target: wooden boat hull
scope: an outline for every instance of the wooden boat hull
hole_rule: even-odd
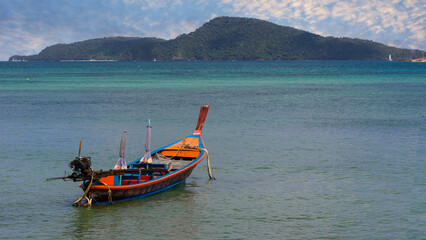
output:
[[[135,185],[119,186],[92,186],[90,190],[90,197],[95,201],[91,204],[108,204],[114,202],[133,199],[134,198],[139,198],[150,195],[154,194],[172,187],[182,182],[189,177],[193,170],[196,166],[202,159],[201,157],[196,163],[192,164],[184,169],[175,172],[164,176],[160,178],[143,183]],[[82,189],[86,190],[85,188]]]
[[[123,200],[128,200],[132,198],[142,197],[150,195],[167,189],[176,185],[180,183],[188,177],[192,172],[195,166],[191,168],[181,172],[169,178],[156,182],[135,188],[127,189],[117,189],[111,190],[111,201],[115,202]],[[100,203],[105,202],[109,202],[109,191],[102,189],[95,189],[91,188],[91,196],[96,202]]]
[[[88,205],[93,204],[106,204],[147,196],[165,190],[182,182],[191,174],[193,170],[204,158],[208,154],[201,136],[203,126],[209,107],[210,106],[202,104],[196,128],[193,134],[180,140],[151,152],[152,163],[145,163],[146,157],[142,162],[142,157],[126,165],[128,170],[120,170],[120,172],[115,172],[111,175],[108,174],[98,178],[93,182],[94,174],[92,171],[90,180],[86,180],[80,185],[86,194],[76,202],[78,203],[83,197],[88,201]]]

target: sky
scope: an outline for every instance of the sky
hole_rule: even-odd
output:
[[[156,37],[166,39],[172,39],[181,34],[192,32],[213,18],[223,16],[256,18],[269,21],[279,25],[288,26],[325,36],[346,37],[366,39],[397,47],[426,50],[426,0],[279,0],[89,0],[0,0],[0,61],[8,60],[11,55],[29,55],[36,54],[45,48],[57,43],[70,43],[89,39],[116,36],[149,37]]]

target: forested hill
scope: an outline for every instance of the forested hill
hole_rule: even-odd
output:
[[[133,38],[119,37],[96,39],[68,44],[59,44],[46,48],[37,55],[27,56],[13,56],[9,60],[27,60],[31,61],[42,60],[46,61],[69,60],[87,60],[91,59],[102,60],[235,60],[386,60],[391,53],[393,59],[402,60],[424,57],[425,51],[394,48],[373,41],[347,38],[324,37],[294,28],[277,25],[266,21],[246,18],[226,17],[220,17],[209,21],[192,33],[181,35],[174,39],[168,41],[156,38]]]
[[[422,51],[402,49],[391,47],[378,43],[366,40],[346,38],[324,37],[304,31],[289,27],[281,26],[262,20],[242,18],[220,17],[210,21],[192,33],[182,35],[174,39],[157,46],[154,52],[158,59],[186,59],[209,60],[320,60],[378,60],[387,59],[390,53],[394,59],[404,59],[422,56]]]
[[[28,56],[12,56],[9,61],[23,60],[34,61],[49,61],[72,60],[136,60],[151,60],[155,57],[152,54],[152,50],[156,44],[163,42],[166,40],[155,38],[118,37],[110,37],[108,38],[93,39],[69,44],[57,44],[46,48],[36,55]]]

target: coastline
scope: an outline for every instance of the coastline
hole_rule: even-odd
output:
[[[94,61],[99,62],[114,62],[119,60],[101,60],[91,59],[89,60],[60,60],[60,62],[90,62]]]
[[[415,59],[413,59],[406,62],[426,62],[426,57],[421,58]]]

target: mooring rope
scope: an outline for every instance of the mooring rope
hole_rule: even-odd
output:
[[[176,156],[177,156],[180,151],[184,148],[184,147],[189,148],[185,146],[190,146],[188,145],[183,144],[179,145],[179,147],[176,153],[177,154],[175,154],[171,157],[169,158],[172,159]]]
[[[211,166],[209,158],[209,154],[206,148],[202,148],[198,146],[193,146],[189,144],[181,144],[179,147],[177,153],[172,157],[176,156],[179,151],[184,148],[191,149],[204,150],[206,152],[207,156],[207,168],[208,174],[210,178],[211,179],[215,180],[215,178],[212,173]]]
[[[113,204],[112,197],[112,192],[109,186],[110,185],[108,185],[103,182],[100,182],[103,184],[108,187],[108,202],[109,200],[110,204]]]
[[[91,186],[93,182],[93,169],[90,168],[91,178],[90,182],[83,195],[73,203],[73,206],[91,206],[92,199],[87,198],[86,196],[90,190]],[[85,198],[88,202],[85,204],[81,204],[82,199],[84,199]]]
[[[204,150],[206,152],[207,156],[207,168],[208,174],[210,178],[211,179],[215,180],[215,178],[212,173],[210,162],[209,158],[209,154],[207,150],[208,149],[202,148],[197,148],[200,150]]]

